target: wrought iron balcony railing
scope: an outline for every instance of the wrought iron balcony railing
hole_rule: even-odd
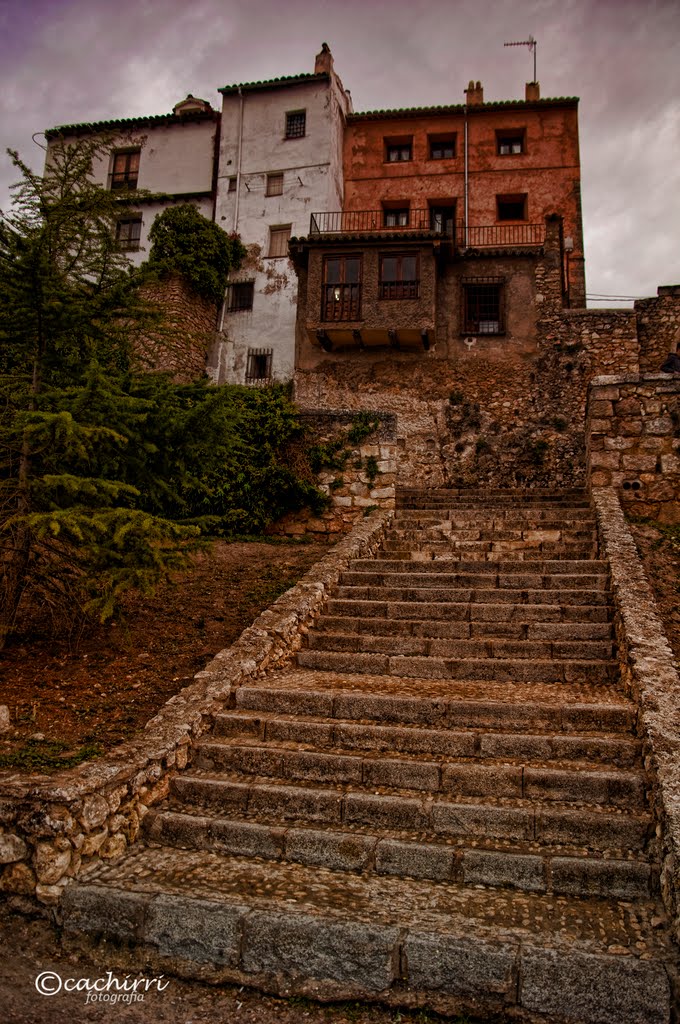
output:
[[[365,211],[335,211],[312,213],[310,223],[310,236],[355,233],[386,232],[397,234],[412,231],[434,232],[454,240],[457,249],[507,247],[542,245],[545,239],[545,224],[505,223],[489,225],[464,225],[463,221],[454,225],[450,219],[444,219],[436,208],[396,210],[385,209]]]

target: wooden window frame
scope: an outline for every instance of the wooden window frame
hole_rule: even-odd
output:
[[[515,129],[502,129],[496,130],[496,151],[498,156],[506,157],[511,156],[518,156],[526,154],[526,129],[521,128]],[[509,148],[511,143],[519,142],[520,150],[513,150]]]
[[[288,248],[287,243],[291,236],[292,224],[280,225],[270,226],[269,231],[269,244],[267,258],[275,259],[286,258],[288,255]],[[274,236],[282,236],[285,232],[285,241],[284,252],[280,253],[274,251]]]
[[[116,244],[121,251],[132,252],[140,250],[142,221],[142,215],[130,215],[119,218],[116,224],[116,233],[115,231]],[[127,238],[122,238],[121,229],[124,225],[134,225],[139,227],[136,237],[132,237],[129,232]]]
[[[321,318],[322,322],[349,321],[357,321],[361,319],[361,306],[363,271],[363,259],[361,253],[340,253],[323,256],[322,277],[322,299]],[[346,260],[358,260],[359,273],[357,282],[346,282]],[[331,261],[341,261],[342,271],[341,275],[342,280],[328,283],[328,266]]]
[[[131,147],[126,149],[113,150],[112,155],[109,185],[110,191],[121,191],[126,190],[131,191],[137,189],[141,156],[141,147]],[[136,158],[136,168],[131,169],[130,165],[132,158]],[[117,170],[117,164],[122,160],[124,166],[122,170]]]
[[[388,301],[399,300],[417,300],[420,296],[420,252],[405,251],[403,252],[387,252],[379,254],[379,299]],[[396,280],[385,281],[383,267],[386,259],[397,259],[398,272]],[[416,260],[416,277],[404,280],[402,261],[407,258]]]
[[[266,181],[265,194],[267,197],[274,196],[279,196],[283,195],[284,187],[284,176],[283,172],[274,172],[266,174]]]

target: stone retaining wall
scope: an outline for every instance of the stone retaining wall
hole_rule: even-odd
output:
[[[293,536],[308,534],[325,536],[348,532],[356,521],[375,508],[393,509],[395,505],[396,461],[396,415],[378,410],[374,414],[380,421],[378,427],[360,443],[354,446],[348,441],[343,445],[342,468],[321,470],[317,477],[317,485],[330,499],[330,508],[319,514],[308,511],[292,513],[282,518],[270,528],[269,533]],[[314,444],[321,444],[344,439],[356,420],[357,413],[346,410],[328,412],[315,410],[302,413],[298,418],[306,426]]]
[[[216,332],[217,307],[214,303],[195,294],[178,274],[143,286],[142,297],[163,311],[163,319],[158,329],[137,340],[135,347],[138,359],[144,370],[170,372],[177,383],[189,383],[205,376],[207,355],[213,344]]]
[[[609,559],[615,608],[615,625],[622,681],[627,692],[639,708],[638,733],[643,742],[643,757],[652,785],[651,803],[656,821],[655,853],[661,864],[661,893],[676,936],[680,941],[680,681],[675,660],[657,611],[655,601],[617,495],[613,488],[593,487],[593,496],[604,557]]]
[[[112,859],[121,856],[138,835],[141,821],[150,806],[167,796],[171,777],[190,763],[192,743],[211,727],[211,716],[222,708],[233,690],[244,681],[290,659],[301,645],[303,636],[316,619],[329,592],[351,560],[372,555],[377,550],[392,519],[392,511],[377,510],[364,519],[295,585],[259,616],[231,647],[220,652],[194,679],[193,683],[168,701],[137,738],[115,749],[102,759],[50,776],[21,773],[0,775],[0,889],[6,896],[31,897],[48,906],[57,904],[65,887],[97,858]]]
[[[680,376],[668,374],[623,375],[594,378],[590,387],[587,420],[589,474],[593,487],[614,485],[628,512],[667,522],[680,522]]]

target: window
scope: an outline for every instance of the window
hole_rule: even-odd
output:
[[[453,135],[448,137],[442,136],[428,136],[429,152],[429,158],[432,160],[454,159],[456,155],[456,137]]]
[[[271,258],[281,258],[288,256],[288,242],[291,232],[291,225],[270,228],[270,236],[268,256]]]
[[[385,161],[390,163],[395,162],[407,162],[412,160],[412,139],[401,141],[393,141],[385,140]]]
[[[522,220],[526,220],[527,200],[527,194],[497,196],[497,221]]]
[[[266,175],[266,196],[278,196],[283,194],[283,189],[284,177],[283,173],[274,173]]]
[[[131,190],[137,188],[138,177],[141,149],[135,149],[114,153],[111,168],[111,175],[110,186],[111,190]]]
[[[454,235],[455,213],[455,205],[449,205],[445,206],[430,206],[430,228],[434,231],[445,234],[450,237]]]
[[[237,185],[237,180],[236,175],[228,178],[228,192],[235,192]]]
[[[409,225],[409,216],[410,212],[408,207],[403,208],[388,208],[384,209],[384,227],[404,227]]]
[[[235,312],[249,310],[253,309],[254,287],[254,281],[247,281],[245,282],[236,282],[230,283],[228,287],[227,304],[227,312]]]
[[[464,334],[496,335],[504,333],[503,312],[504,283],[502,278],[481,278],[463,279],[463,314],[462,321]]]
[[[305,137],[306,132],[306,110],[300,110],[286,113],[285,139]]]
[[[325,321],[332,320],[360,320],[361,298],[361,276],[362,264],[361,257],[357,255],[344,255],[324,258],[324,284],[321,319]]]
[[[140,247],[140,243],[142,220],[141,216],[118,219],[116,226],[116,241],[120,249],[124,251],[137,251]]]
[[[380,256],[380,267],[379,298],[384,299],[414,299],[419,297],[418,254],[396,254]]]
[[[246,372],[246,384],[263,384],[268,383],[271,379],[273,349],[257,349],[249,348],[248,352]]]
[[[518,130],[500,131],[496,133],[498,155],[517,155],[525,153],[525,133],[523,129]]]

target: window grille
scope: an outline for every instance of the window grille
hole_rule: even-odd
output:
[[[227,312],[234,312],[252,310],[253,306],[254,292],[254,281],[248,281],[244,282],[234,282],[229,284],[227,298]]]
[[[297,138],[304,137],[306,133],[306,110],[296,111],[286,113],[286,117],[285,138]]]
[[[283,173],[274,173],[272,174],[268,174],[266,180],[266,196],[277,196],[283,194],[284,177]]]
[[[271,382],[271,377],[273,350],[263,348],[257,349],[249,348],[248,351],[245,384],[261,385]]]
[[[463,302],[462,321],[464,334],[491,335],[499,335],[505,332],[504,315],[504,278],[480,277],[463,279]]]

